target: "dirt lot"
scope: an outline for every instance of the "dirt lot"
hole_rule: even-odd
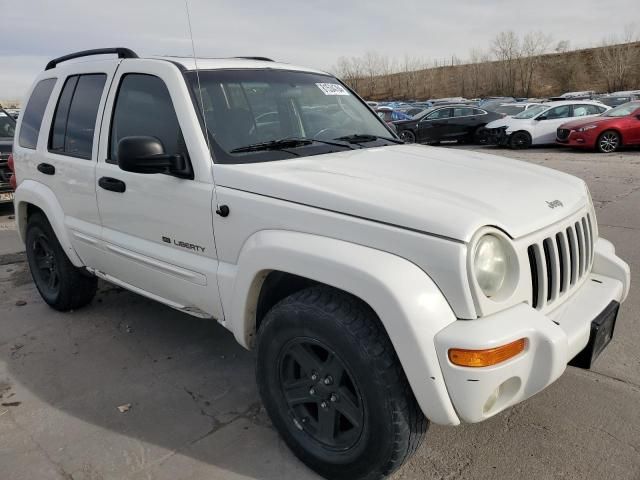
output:
[[[317,478],[295,459],[278,437],[261,407],[255,386],[252,354],[237,346],[231,334],[213,322],[196,319],[104,283],[94,303],[80,311],[61,315],[45,306],[33,286],[17,241],[9,208],[0,210],[0,477],[13,480],[52,479],[298,479]],[[588,181],[596,204],[601,235],[613,241],[620,255],[632,265],[632,291],[620,314],[614,340],[600,357],[593,372],[570,368],[557,383],[528,401],[481,424],[449,428],[432,426],[427,441],[408,465],[394,476],[398,479],[640,479],[640,289],[640,151],[605,156],[554,149],[536,149],[522,153],[482,147],[482,151],[515,157],[572,173]],[[130,409],[122,414],[116,407],[129,404]]]

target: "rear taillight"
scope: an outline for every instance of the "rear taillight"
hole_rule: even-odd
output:
[[[15,173],[15,168],[13,154],[10,154],[8,158],[8,167],[9,169],[12,173],[10,177],[9,181],[11,188],[15,191],[17,187],[17,181]]]

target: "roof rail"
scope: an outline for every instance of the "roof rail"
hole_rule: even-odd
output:
[[[45,70],[49,70],[55,68],[58,64],[72,59],[95,55],[112,54],[117,54],[119,58],[139,58],[137,54],[128,48],[117,47],[115,48],[106,48],[86,50],[73,53],[53,59],[47,63]]]
[[[257,56],[240,56],[234,58],[251,60],[264,61],[273,62],[275,61],[267,57]]]

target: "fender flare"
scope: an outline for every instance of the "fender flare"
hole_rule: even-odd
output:
[[[425,415],[434,423],[456,425],[460,423],[448,394],[436,352],[434,340],[436,333],[457,319],[443,295],[428,275],[413,263],[387,252],[335,239],[290,231],[264,230],[254,234],[244,243],[235,268],[221,267],[221,289],[230,293],[228,288],[233,284],[230,304],[226,308],[226,317],[238,342],[250,349],[254,341],[257,298],[264,279],[269,272],[276,270],[305,277],[348,292],[366,302],[378,315],[395,349],[416,398]]]
[[[15,193],[14,205],[15,205],[17,229],[22,242],[26,243],[27,213],[27,208],[29,204],[36,206],[44,212],[59,242],[72,264],[77,267],[83,267],[83,263],[72,246],[64,221],[65,215],[61,206],[52,190],[48,187],[38,182],[31,180],[24,180],[19,185]]]

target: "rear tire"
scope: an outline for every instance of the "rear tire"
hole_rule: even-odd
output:
[[[41,296],[46,303],[53,308],[60,311],[66,311],[79,308],[88,304],[95,295],[97,287],[97,279],[82,269],[75,267],[69,260],[45,215],[38,213],[34,213],[29,217],[26,232],[26,250],[27,258],[33,280]]]
[[[596,144],[596,149],[601,153],[612,153],[618,150],[620,146],[621,142],[621,137],[616,131],[610,130],[602,133],[598,138]]]
[[[523,131],[519,131],[512,134],[509,140],[509,144],[510,148],[515,149],[525,149],[530,148],[532,144],[532,140],[531,135],[527,132]]]
[[[355,297],[330,287],[316,286],[295,293],[280,302],[268,312],[258,332],[256,377],[261,397],[274,425],[294,454],[313,470],[329,479],[370,480],[382,478],[399,468],[415,451],[421,443],[429,424],[417,404],[392,345],[375,313]]]

